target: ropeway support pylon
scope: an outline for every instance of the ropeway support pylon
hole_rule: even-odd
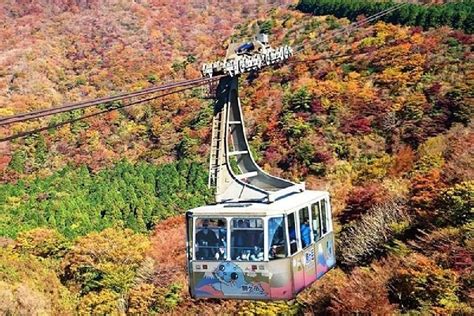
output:
[[[244,122],[238,91],[238,76],[228,76],[220,79],[216,92],[216,99],[214,107],[214,115],[212,125],[212,133],[209,178],[209,186],[215,190],[216,203],[229,202],[256,201],[270,203],[289,194],[301,192],[305,189],[304,183],[297,184],[268,174],[261,170],[252,157],[246,136]]]

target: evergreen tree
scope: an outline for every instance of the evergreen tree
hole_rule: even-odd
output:
[[[438,27],[445,25],[461,29],[470,34],[474,32],[474,0],[464,0],[451,2],[440,5],[432,5],[428,6],[420,4],[411,3],[382,17],[381,20],[396,24],[413,25],[420,26],[426,29],[430,27]],[[361,0],[300,0],[296,8],[302,11],[319,15],[333,15],[340,18],[346,17],[353,21],[360,15],[369,16],[379,13],[396,5],[393,0],[381,2]]]
[[[123,160],[112,168],[101,171],[93,176],[85,167],[74,169],[67,167],[44,179],[37,179],[26,184],[20,180],[17,184],[0,184],[0,235],[14,237],[17,233],[36,227],[50,227],[55,228],[67,237],[71,238],[117,225],[126,227],[142,233],[152,228],[157,220],[205,203],[209,198],[209,192],[206,185],[207,173],[201,165],[184,161],[176,163],[158,166],[142,163],[134,165]]]

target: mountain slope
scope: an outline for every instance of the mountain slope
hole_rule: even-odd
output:
[[[251,146],[260,165],[269,172],[307,183],[308,188],[327,188],[331,194],[337,242],[338,267],[300,294],[294,303],[191,300],[186,290],[184,252],[184,225],[182,217],[172,217],[153,226],[152,237],[125,229],[120,225],[71,240],[49,229],[38,228],[23,232],[14,240],[4,239],[6,256],[36,256],[41,264],[56,272],[51,277],[56,287],[76,294],[77,301],[65,297],[58,306],[72,306],[85,313],[233,313],[365,313],[386,314],[397,313],[472,314],[472,262],[473,156],[472,101],[473,81],[472,36],[445,27],[423,31],[419,28],[380,23],[360,29],[353,34],[336,37],[310,48],[311,44],[350,21],[329,16],[312,16],[286,9],[276,9],[262,17],[270,30],[272,43],[304,44],[306,49],[289,63],[262,72],[255,78],[242,78],[241,93]],[[91,179],[99,179],[102,173],[94,174],[120,157],[157,163],[172,160],[178,152],[196,161],[206,160],[211,105],[196,98],[176,97],[144,109],[124,112],[105,121],[100,119],[11,145],[13,153],[3,180],[23,178],[17,185],[32,189],[31,178],[53,174],[68,162],[88,165]],[[169,78],[193,74],[194,64],[184,64],[186,50],[174,49],[183,58],[174,66],[144,64],[134,59],[132,43],[131,52],[120,60],[110,75],[112,84],[106,86],[107,81],[68,77],[76,83],[66,95],[112,91],[122,82],[132,86],[137,78],[144,86],[162,77],[149,77],[148,69],[164,67]],[[106,55],[95,52],[107,31],[81,43],[77,66],[88,74],[94,74]],[[103,174],[112,174],[119,182],[145,184],[164,180],[174,184],[184,183],[180,172],[170,179],[139,172],[116,173],[106,170]],[[11,211],[28,205],[56,208],[47,195],[37,194],[28,199],[9,193],[1,195]],[[131,216],[149,213],[149,207],[140,203],[140,198],[154,199],[160,192],[129,190],[128,194],[141,195],[119,205]],[[140,43],[141,33],[133,29],[134,18],[118,28],[121,37],[137,36],[133,43]],[[236,27],[234,38],[243,39],[252,36],[253,19]],[[129,13],[112,5],[106,16],[128,17]],[[41,286],[25,281],[33,298],[44,292]],[[58,14],[66,19],[82,10],[93,16],[100,13],[83,7],[77,12],[68,11]],[[8,280],[9,297],[14,294],[21,280]],[[34,271],[31,275],[44,275],[44,266],[18,267]],[[396,223],[387,215],[395,209],[403,215]],[[125,227],[143,230],[134,217]],[[210,45],[202,53],[210,58],[216,48]],[[47,182],[56,176],[44,178],[44,192],[54,187]],[[31,88],[26,78],[20,77],[24,92]],[[171,33],[175,37],[187,37],[176,27]],[[4,98],[21,97],[13,88]],[[9,261],[4,259],[1,271],[9,271]],[[133,170],[142,170],[140,165],[126,165]],[[127,76],[137,66],[137,77]],[[26,63],[33,69],[36,59]],[[113,26],[119,19],[106,20]],[[177,45],[168,38],[168,45]],[[151,2],[156,9],[159,2]]]

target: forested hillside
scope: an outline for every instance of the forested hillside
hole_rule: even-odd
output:
[[[278,6],[286,1],[136,1],[55,1],[46,6],[8,1],[1,4],[0,79],[0,116],[144,87],[178,78],[198,77],[199,62],[212,60],[222,55],[231,35],[234,40],[251,38],[256,20],[269,31],[272,44],[285,43],[306,48],[288,63],[241,79],[242,102],[252,149],[259,164],[270,173],[303,182],[311,189],[330,190],[337,241],[338,266],[298,296],[294,302],[255,302],[192,300],[188,296],[185,272],[184,218],[179,213],[212,198],[205,185],[212,109],[210,101],[202,100],[200,90],[89,120],[3,145],[0,199],[0,313],[51,314],[196,314],[363,313],[382,314],[473,314],[473,232],[474,188],[472,111],[474,92],[473,36],[446,26],[425,30],[421,27],[381,22],[320,42],[328,33],[350,23],[350,19],[313,15]],[[21,131],[40,123],[31,123],[0,132]]]
[[[194,163],[190,164],[182,160],[178,163],[156,166],[144,163],[133,165],[126,162],[120,162],[111,169],[101,171],[94,175],[85,166],[75,169],[70,167],[54,173],[52,176],[27,182],[21,181],[14,184],[7,184],[0,187],[0,215],[2,219],[0,230],[0,236],[15,237],[19,232],[36,227],[47,227],[54,228],[68,238],[72,238],[113,226],[127,227],[137,232],[147,233],[160,219],[181,213],[187,209],[202,205],[210,201],[210,195],[207,189],[207,176],[203,167]]]
[[[198,77],[201,64],[224,54],[224,42],[233,32],[234,27],[247,19],[262,18],[269,7],[288,4],[289,0],[261,1],[228,1],[222,2],[151,0],[145,2],[114,0],[104,1],[57,0],[53,1],[1,1],[0,6],[0,52],[0,115],[5,116],[113,94],[141,89],[152,85],[181,79]],[[95,171],[106,167],[124,156],[132,161],[145,160],[158,163],[171,162],[176,155],[185,156],[190,152],[201,158],[207,151],[207,142],[201,140],[208,136],[209,105],[191,96],[200,96],[202,91],[193,91],[188,99],[176,95],[142,106],[111,113],[69,126],[37,137],[33,136],[17,144],[0,144],[0,160],[1,178],[10,181],[26,175],[47,175],[70,164],[78,165],[85,164]],[[7,130],[0,130],[0,136],[81,116],[84,111],[75,111],[29,124],[18,124]],[[21,173],[6,165],[12,158],[15,162],[14,166],[21,166]]]
[[[433,1],[422,1],[419,3],[411,3],[391,12],[387,15],[380,18],[384,21],[397,24],[420,26],[426,29],[433,27],[439,27],[444,25],[464,30],[467,33],[473,34],[474,30],[474,1],[470,0],[459,0],[455,1],[447,1],[442,5],[427,5]],[[392,7],[398,2],[394,1],[378,1],[356,0],[300,0],[297,6],[299,10],[316,15],[333,15],[337,17],[345,17],[354,21],[359,15],[371,16]]]

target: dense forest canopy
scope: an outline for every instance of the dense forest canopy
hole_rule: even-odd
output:
[[[333,12],[306,14],[296,9],[276,8],[291,1],[46,1],[9,1],[0,3],[0,116],[146,87],[173,79],[198,77],[200,62],[219,58],[230,40],[244,41],[252,37],[256,24],[269,32],[272,45],[283,43],[306,48],[288,63],[259,73],[256,77],[241,77],[241,96],[252,150],[259,164],[270,173],[297,181],[306,181],[307,188],[330,190],[337,244],[338,267],[300,294],[294,302],[195,301],[188,298],[185,271],[184,218],[176,214],[210,200],[206,177],[212,103],[202,99],[202,89],[99,117],[0,146],[0,314],[82,314],[243,313],[256,314],[332,313],[415,314],[472,314],[474,171],[472,163],[474,138],[472,122],[473,79],[472,38],[468,31],[439,25],[426,25],[394,21],[396,25],[380,22],[314,45],[321,38],[369,12],[354,11],[375,5],[373,1],[336,2],[346,16]],[[18,124],[0,133],[9,133],[81,115],[81,111],[27,124]]]
[[[441,5],[430,5],[411,3],[380,18],[389,23],[420,26],[426,29],[433,27],[439,27],[445,25],[455,28],[461,29],[470,34],[474,33],[474,1],[470,0],[460,0],[456,1],[450,1]],[[338,0],[300,0],[297,6],[299,10],[316,15],[333,15],[340,18],[345,17],[354,21],[360,15],[371,16],[390,8],[397,4],[397,1]]]
[[[217,2],[156,0],[142,1],[60,1],[23,1],[5,1],[0,4],[0,52],[0,117],[133,90],[181,79],[200,77],[200,64],[217,58],[224,53],[224,41],[232,34],[234,26],[248,19],[263,18],[266,11],[272,6],[289,4],[289,0],[265,1],[254,0]],[[172,161],[178,152],[177,143],[183,142],[180,150],[206,153],[207,143],[200,140],[208,136],[209,103],[203,103],[199,97],[202,91],[193,91],[187,99],[176,95],[138,107],[131,108],[67,126],[54,132],[43,134],[44,138],[30,137],[23,141],[0,145],[0,169],[4,169],[12,157],[24,162],[24,172],[17,173],[11,168],[1,174],[1,179],[12,180],[27,174],[33,175],[61,169],[69,164],[86,164],[94,170],[108,166],[124,156],[132,161],[145,160],[161,163]],[[0,134],[7,134],[62,121],[94,111],[90,109],[85,111],[77,111],[1,130]]]
[[[210,201],[210,196],[207,190],[207,175],[202,166],[195,163],[187,163],[182,160],[178,163],[157,166],[144,163],[133,165],[126,162],[120,162],[111,169],[101,171],[93,175],[85,166],[78,168],[66,168],[48,177],[28,182],[20,181],[15,184],[8,184],[0,186],[0,236],[15,237],[19,232],[38,227],[52,227],[70,239],[94,231],[99,231],[112,226],[126,227],[138,232],[144,233],[152,229],[158,220],[177,214]]]

